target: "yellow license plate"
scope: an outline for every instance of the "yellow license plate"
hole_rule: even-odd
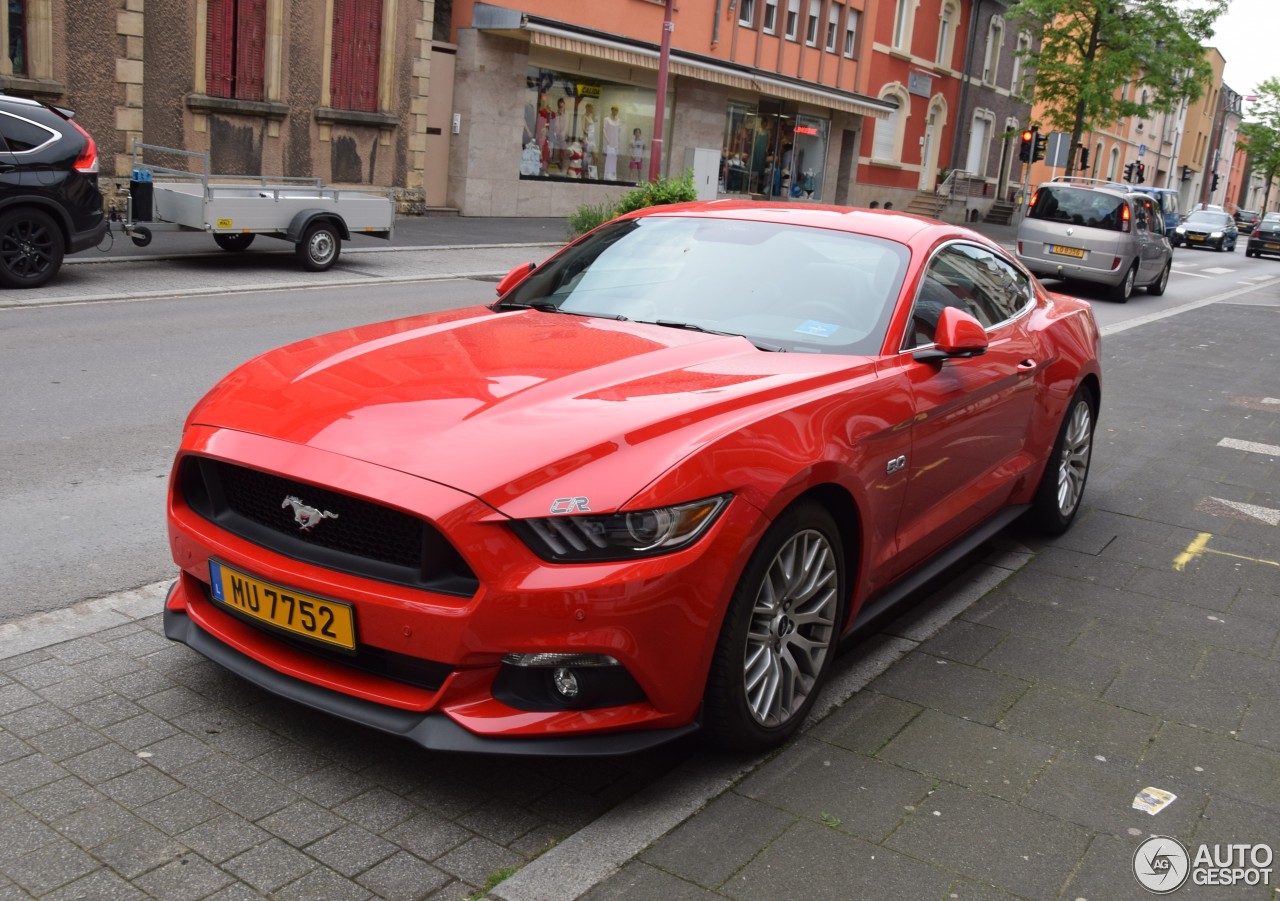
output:
[[[1059,255],[1063,255],[1082,259],[1085,255],[1084,249],[1057,245],[1051,245],[1050,248],[1051,253]]]
[[[302,594],[249,576],[210,559],[211,593],[216,602],[233,611],[296,635],[350,650],[356,650],[353,608],[349,605]]]
[[[1280,250],[1280,244],[1272,243],[1264,243],[1263,246],[1265,249],[1272,250]]]
[[[1188,238],[1191,241],[1201,241],[1205,240],[1205,236],[1201,235],[1189,235]]]

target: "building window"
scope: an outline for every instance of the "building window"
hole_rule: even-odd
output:
[[[1120,151],[1119,147],[1113,147],[1109,159],[1107,167],[1107,175],[1106,177],[1108,181],[1114,181],[1118,180],[1120,160]],[[1099,153],[1101,149],[1101,145],[1099,145]]]
[[[1028,32],[1021,32],[1018,37],[1016,50],[1013,62],[1013,73],[1011,81],[1011,90],[1014,95],[1020,97],[1025,95],[1025,66],[1024,61],[1026,54],[1030,51],[1032,38]]]
[[[988,31],[987,45],[984,59],[983,82],[989,84],[994,84],[996,80],[1001,49],[1004,36],[1004,20],[998,16],[994,16],[991,20]]]
[[[656,94],[652,88],[635,87],[537,67],[527,68],[522,146],[519,159],[519,176],[524,179],[541,178],[556,181],[600,181],[618,184],[646,182]],[[669,135],[671,116],[667,116],[664,131]]]
[[[809,15],[807,23],[806,42],[808,46],[817,46],[817,39],[818,21],[821,9],[821,0],[810,0]]]
[[[266,0],[208,0],[206,44],[206,93],[210,96],[258,101],[263,99],[266,19]]]
[[[895,49],[904,50],[908,49],[911,33],[912,16],[915,0],[898,0],[895,15],[893,30],[892,45]]]
[[[378,111],[378,91],[382,25],[382,0],[334,0],[334,12],[330,86],[332,108],[370,112]]]
[[[847,14],[843,55],[848,58],[852,59],[856,57],[857,53],[857,27],[859,14],[857,10],[849,9]]]
[[[750,28],[754,23],[754,0],[739,0],[739,23]]]
[[[909,105],[909,98],[901,86],[895,86],[881,93],[881,99],[899,104],[886,118],[876,120],[871,158],[881,161],[896,161],[899,156],[899,149],[901,145],[901,134],[906,118]]]
[[[936,53],[936,62],[941,65],[949,65],[952,52],[955,23],[957,16],[957,10],[956,5],[948,0],[942,7],[940,14],[938,41]]]
[[[830,5],[828,21],[826,45],[827,52],[835,52],[837,48],[840,15],[843,8],[842,4],[834,2]]]
[[[8,58],[11,66],[10,73],[14,75],[23,76],[27,75],[26,14],[27,0],[9,0],[9,13],[7,19]]]
[[[1092,166],[1090,167],[1090,171],[1095,173],[1100,165],[1104,151],[1102,142],[1098,141],[1095,148],[1092,160]]]
[[[786,19],[786,28],[785,35],[788,40],[796,41],[798,33],[799,11],[800,0],[788,0]]]
[[[763,29],[765,33],[772,34],[776,33],[777,0],[765,0]]]

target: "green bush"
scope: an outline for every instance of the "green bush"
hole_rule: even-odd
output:
[[[643,184],[622,195],[616,202],[580,206],[568,217],[567,222],[571,238],[578,236],[617,216],[647,207],[692,201],[697,199],[692,170],[686,170],[681,176],[674,178],[660,177],[657,182]]]

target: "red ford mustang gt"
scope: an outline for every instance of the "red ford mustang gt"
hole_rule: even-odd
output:
[[[607,223],[537,267],[518,267],[501,283],[497,303],[362,327],[303,341],[250,360],[215,387],[189,415],[173,471],[167,517],[173,555],[181,573],[165,605],[165,633],[264,688],[330,714],[404,736],[428,748],[543,754],[610,754],[642,749],[698,729],[733,749],[768,748],[794,733],[814,701],[842,637],[1022,513],[1051,533],[1068,528],[1082,500],[1100,397],[1099,335],[1088,304],[1048,293],[998,246],[966,229],[901,214],[818,207],[715,202],[656,208]]]

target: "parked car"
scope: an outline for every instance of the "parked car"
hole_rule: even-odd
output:
[[[1238,230],[1235,222],[1231,216],[1222,211],[1204,210],[1197,210],[1188,215],[1178,227],[1176,231],[1180,241],[1191,247],[1212,247],[1217,251],[1234,251],[1238,238]]]
[[[1263,217],[1250,235],[1246,247],[1246,256],[1280,255],[1280,213],[1269,212]]]
[[[72,111],[23,98],[0,94],[0,285],[10,288],[32,288],[45,284],[58,273],[65,254],[77,252],[97,245],[108,228],[98,185],[99,164],[95,141],[72,120]]]
[[[607,223],[537,266],[518,266],[499,285],[497,303],[343,330],[256,357],[215,387],[188,416],[171,478],[167,523],[179,577],[165,603],[164,632],[253,682],[302,704],[405,737],[426,747],[531,754],[604,754],[634,751],[698,730],[739,751],[782,743],[806,718],[842,638],[1020,514],[1051,534],[1067,530],[1081,505],[1101,395],[1098,330],[1087,302],[1050,294],[998,245],[965,228],[890,212],[787,205],[702,203],[655,207]]]
[[[1241,209],[1237,209],[1233,215],[1233,218],[1237,225],[1238,231],[1242,234],[1250,234],[1254,229],[1260,220],[1261,214],[1257,211]]]
[[[1073,177],[1061,177],[1039,186],[1017,231],[1016,257],[1033,273],[1042,277],[1091,282],[1108,286],[1111,300],[1126,302],[1136,286],[1144,286],[1151,295],[1162,295],[1166,289],[1172,262],[1172,247],[1164,232],[1163,215],[1153,197],[1120,188],[1099,180]]]

